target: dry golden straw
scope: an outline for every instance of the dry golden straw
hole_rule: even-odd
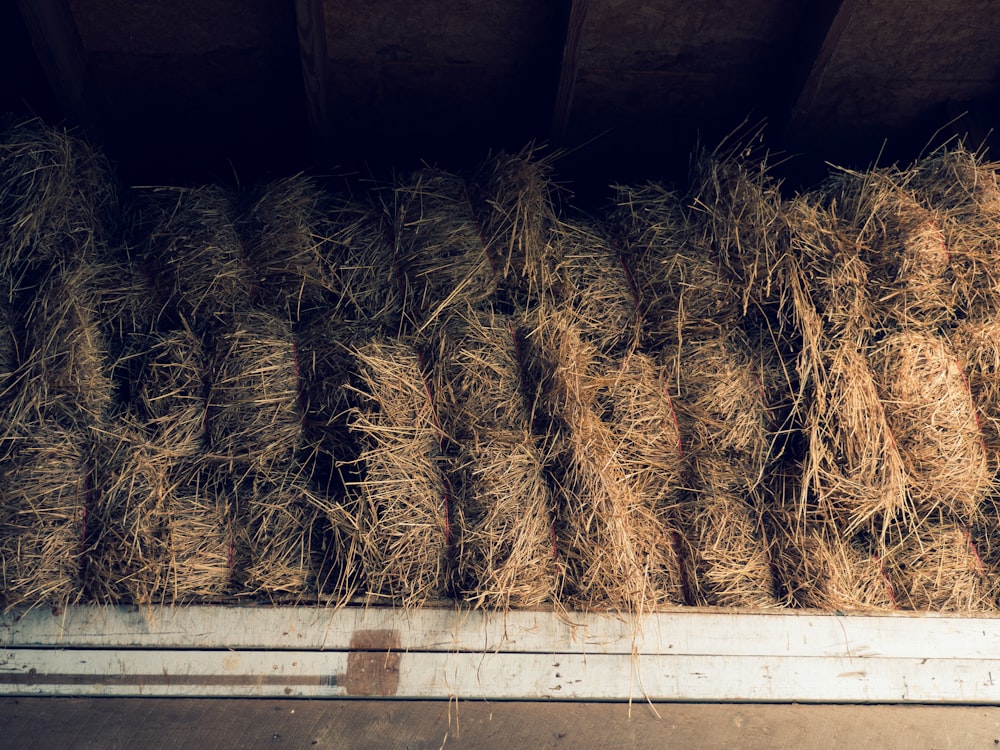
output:
[[[8,607],[44,603],[59,605],[77,602],[83,595],[81,575],[88,528],[88,505],[92,479],[87,457],[88,441],[86,433],[54,425],[36,425],[30,434],[18,443],[14,452],[3,464],[0,486],[0,561],[2,565],[5,603]]]
[[[417,605],[446,594],[448,575],[448,551],[451,541],[450,496],[442,471],[440,455],[440,432],[433,404],[418,354],[408,344],[376,340],[358,348],[355,353],[359,369],[358,403],[349,416],[349,427],[363,447],[359,462],[363,468],[362,478],[349,484],[349,489],[360,494],[363,505],[361,528],[361,555],[369,601],[395,601],[407,606]]]

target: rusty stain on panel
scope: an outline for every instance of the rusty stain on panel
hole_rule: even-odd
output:
[[[399,686],[400,646],[399,632],[395,630],[359,630],[352,635],[348,657],[346,674],[338,679],[338,684],[343,686],[348,696],[385,697],[396,695]]]

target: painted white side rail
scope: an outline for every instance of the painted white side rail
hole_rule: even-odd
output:
[[[682,610],[653,614],[634,621],[611,616],[519,611],[504,614],[429,608],[406,611],[382,608],[234,607],[129,608],[80,606],[56,614],[44,609],[0,615],[0,695],[279,696],[586,700],[892,702],[1000,704],[1000,619],[991,617],[892,614],[847,616],[796,612],[737,612]]]

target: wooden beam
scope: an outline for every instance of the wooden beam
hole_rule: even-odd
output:
[[[790,105],[782,129],[791,134],[805,123],[822,88],[823,82],[846,29],[858,6],[858,0],[832,0],[807,15],[809,25],[799,36],[801,42],[797,56],[790,64],[794,74],[789,99]]]
[[[562,57],[560,62],[558,82],[555,96],[550,136],[553,142],[561,142],[565,137],[568,127],[578,70],[578,55],[589,5],[589,0],[570,0]]]
[[[95,85],[88,71],[85,51],[67,0],[18,0],[18,6],[39,60],[55,97],[67,121],[84,129],[92,138],[99,139],[103,133],[103,120],[102,109]]]
[[[326,25],[323,0],[296,0],[297,26],[309,126],[315,157],[319,164],[329,165],[332,154],[331,124],[329,114],[329,97],[327,67]]]

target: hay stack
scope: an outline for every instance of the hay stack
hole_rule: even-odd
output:
[[[500,153],[486,160],[474,176],[471,187],[475,209],[485,246],[491,254],[496,273],[502,280],[505,291],[519,309],[531,309],[552,287],[556,276],[555,265],[559,256],[551,241],[551,232],[557,221],[558,189],[553,180],[553,157],[542,157],[536,148],[529,146],[515,154]]]
[[[301,175],[272,182],[259,192],[242,224],[248,262],[254,270],[259,283],[258,302],[278,316],[297,321],[327,307],[330,293],[334,287],[333,275],[334,269],[328,237],[332,234],[330,223],[325,217],[326,202],[324,194],[313,180]]]
[[[974,518],[981,501],[995,490],[995,481],[987,465],[986,447],[967,380],[946,340],[938,336],[911,331],[902,331],[885,338],[872,353],[873,364],[881,389],[889,428],[906,472],[907,488],[911,501],[920,513],[942,506],[960,518]]]
[[[86,143],[64,130],[48,127],[36,120],[15,124],[0,133],[0,277],[19,282],[35,270],[50,268],[71,260],[84,261],[94,255],[112,231],[118,206],[116,186],[107,161]]]
[[[289,323],[268,313],[252,312],[233,316],[217,337],[208,392],[207,422],[210,453],[213,459],[221,462],[264,470],[271,466],[286,463],[293,457],[302,440],[302,418],[299,391],[299,370],[295,339]]]
[[[369,601],[390,600],[413,606],[444,595],[448,587],[448,553],[452,542],[451,493],[441,469],[441,433],[420,358],[410,345],[389,341],[373,341],[355,350],[359,373],[358,403],[349,416],[349,427],[363,446],[359,462],[363,467],[363,477],[348,487],[359,494],[364,507],[361,525],[361,553]]]
[[[8,381],[19,365],[19,350],[15,319],[11,309],[0,297],[0,394],[5,394]]]
[[[89,533],[88,516],[92,479],[87,452],[88,440],[85,432],[53,424],[46,424],[37,428],[18,443],[14,453],[3,465],[0,510],[0,556],[4,585],[4,599],[7,607],[45,603],[60,605],[78,601],[82,596],[82,567]]]
[[[617,368],[586,343],[570,317],[555,309],[541,312],[536,344],[551,360],[545,407],[559,435],[555,448],[559,449],[557,479],[561,492],[557,534],[557,555],[566,569],[568,598],[581,606],[632,612],[648,611],[668,602],[683,602],[678,561],[670,548],[664,500],[675,488],[670,475],[650,482],[659,467],[644,464],[643,447],[654,447],[670,454],[678,442],[669,438],[671,407],[663,389],[657,387],[653,420],[664,442],[651,446],[649,436],[642,434],[642,421],[650,419],[648,402],[640,414],[623,414],[620,403],[628,403],[632,389],[650,382],[628,377],[629,363]]]
[[[555,570],[552,557],[551,496],[537,439],[530,432],[532,416],[523,394],[522,350],[514,320],[491,311],[480,313],[470,310],[446,326],[438,351],[434,391],[438,400],[443,431],[456,442],[450,461],[456,492],[456,522],[461,525],[462,550],[458,562],[459,590],[463,597],[477,605],[491,607],[534,606],[554,598]]]
[[[965,375],[975,408],[975,415],[984,443],[990,476],[996,478],[1000,469],[1000,323],[990,317],[984,320],[971,319],[962,321],[956,326],[951,341],[959,370]]]
[[[398,285],[404,298],[404,317],[419,329],[434,323],[446,309],[460,301],[463,306],[476,306],[495,294],[500,266],[485,241],[474,213],[467,184],[461,177],[438,170],[424,169],[394,187],[392,221],[395,247],[393,259]]]
[[[248,308],[257,281],[245,257],[236,225],[237,217],[236,196],[221,187],[208,186],[190,190],[161,188],[149,195],[151,205],[149,221],[152,225],[142,261],[155,272],[156,283],[162,297],[168,299],[184,320],[194,324],[208,323],[217,314]]]

